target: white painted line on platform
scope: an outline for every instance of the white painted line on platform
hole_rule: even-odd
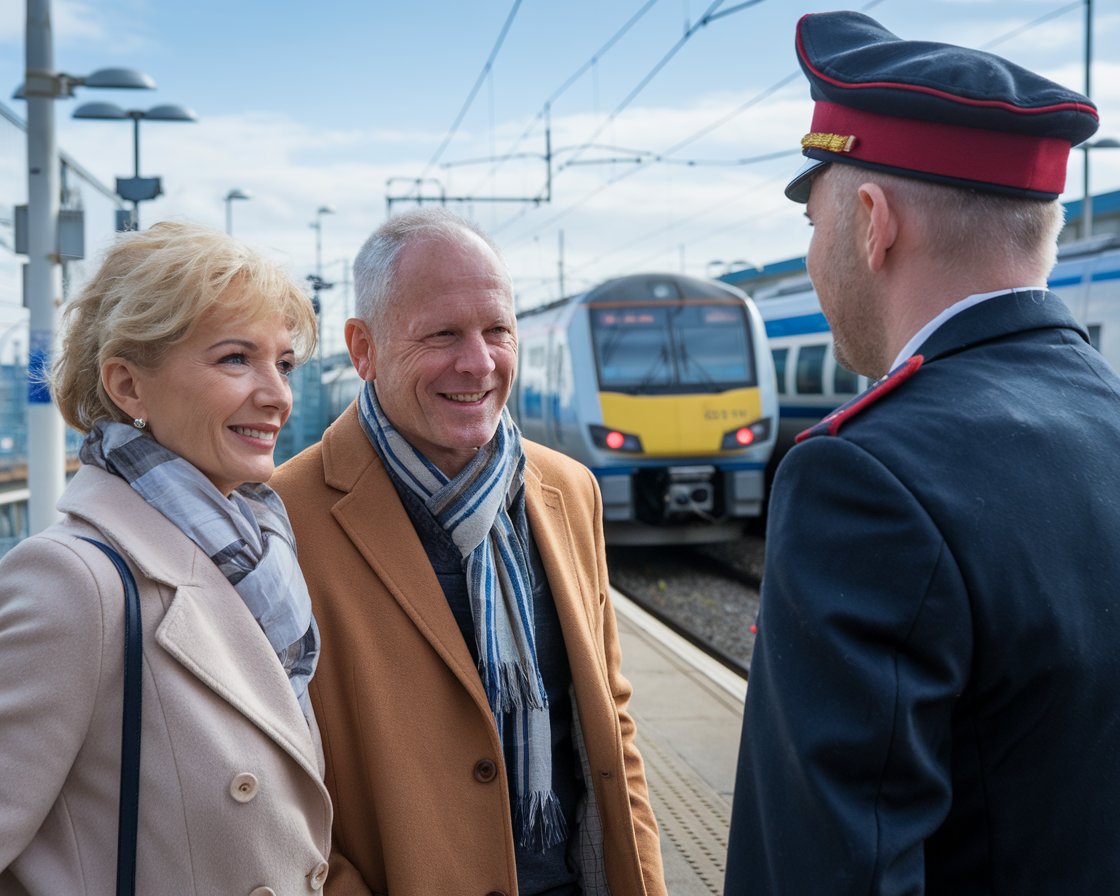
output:
[[[708,655],[612,587],[611,597],[616,613],[625,617],[701,674],[740,701],[745,701],[747,681],[730,669]]]

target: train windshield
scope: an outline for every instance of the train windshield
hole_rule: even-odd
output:
[[[737,304],[686,302],[654,305],[634,304],[589,308],[601,390],[637,394],[667,394],[722,391],[756,385],[755,364],[745,308]]]

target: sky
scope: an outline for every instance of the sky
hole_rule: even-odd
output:
[[[813,107],[793,50],[795,23],[802,13],[852,8],[865,10],[901,37],[984,47],[1079,90],[1085,90],[1086,10],[1092,8],[1091,95],[1101,111],[1100,137],[1120,137],[1120,0],[873,0],[865,2],[762,0],[490,0],[387,3],[382,0],[326,0],[299,4],[236,0],[52,0],[55,69],[77,75],[114,65],[142,69],[159,83],[156,91],[79,90],[77,97],[55,103],[59,146],[105,184],[132,173],[132,123],[73,120],[71,114],[82,102],[109,101],[134,110],[175,102],[196,112],[197,123],[141,122],[140,175],[162,177],[164,196],[140,206],[141,225],[173,217],[224,228],[229,209],[235,236],[282,259],[300,281],[315,271],[318,236],[323,277],[336,285],[323,295],[325,348],[339,348],[343,322],[352,307],[348,267],[365,238],[393,211],[415,207],[415,191],[429,201],[440,195],[491,233],[509,261],[519,306],[525,308],[582,290],[613,276],[644,271],[672,271],[704,276],[804,255],[810,233],[802,208],[785,199],[781,189],[799,164],[799,139],[808,129]],[[0,0],[0,102],[22,117],[25,103],[7,98],[23,79],[25,0]],[[15,270],[7,227],[12,207],[26,201],[26,176],[7,178],[0,200],[0,262]],[[1120,149],[1091,153],[1092,193],[1120,189]],[[18,292],[0,276],[0,331],[20,314]],[[1082,196],[1082,154],[1074,152],[1064,198]],[[0,140],[0,169],[24,165],[18,142]],[[87,256],[103,251],[107,228],[87,226]],[[226,204],[222,198],[235,187],[253,198]]]

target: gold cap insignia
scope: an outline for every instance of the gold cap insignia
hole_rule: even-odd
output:
[[[855,135],[841,135],[815,132],[806,134],[801,140],[801,149],[818,149],[830,152],[842,153],[851,151],[857,139]]]

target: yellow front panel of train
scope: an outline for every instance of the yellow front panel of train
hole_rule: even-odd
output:
[[[610,392],[600,392],[603,426],[640,437],[644,455],[671,456],[685,456],[718,452],[724,434],[730,430],[756,421],[761,415],[761,400],[758,388],[744,388],[713,394],[637,396]]]

